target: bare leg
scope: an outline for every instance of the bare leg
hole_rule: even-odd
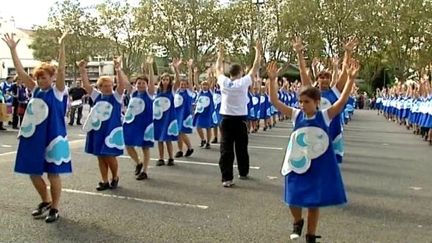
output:
[[[179,151],[183,151],[184,137],[184,133],[180,133],[178,139],[177,146],[178,144],[178,149]]]
[[[217,139],[218,139],[218,126],[215,126],[213,129],[214,138]]]
[[[126,146],[126,149],[128,154],[131,158],[136,164],[140,164],[139,156],[138,156],[137,152],[134,147],[128,146]]]
[[[163,142],[158,142],[158,149],[159,155],[159,159],[162,159],[163,161],[164,157],[164,148],[163,144],[164,146]]]
[[[52,202],[52,208],[58,209],[61,193],[62,185],[60,176],[57,174],[48,174],[48,178],[50,182],[50,187]]]
[[[186,144],[188,149],[191,149],[192,147],[190,140],[187,134],[183,133],[181,134],[181,138],[184,144]]]
[[[142,148],[143,154],[143,158],[144,156],[143,161],[144,166],[143,168],[144,172],[147,172],[148,167],[150,160],[150,149],[148,148]]]
[[[106,157],[107,163],[108,161],[108,166],[110,170],[112,175],[112,179],[117,179],[118,177],[118,163],[117,158],[113,156],[108,156],[110,157]]]
[[[43,202],[51,202],[51,199],[47,189],[47,186],[42,176],[32,175],[30,178],[32,182],[34,187],[37,191]]]
[[[169,159],[173,159],[173,148],[172,143],[171,141],[167,141],[166,144],[169,157]]]
[[[301,220],[302,218],[302,208],[294,207],[290,207],[290,211],[294,219],[294,222],[297,222]]]
[[[319,214],[319,209],[317,208],[310,208],[312,209],[308,209],[308,213],[307,228],[307,234],[314,235],[316,234],[317,226],[318,226]]]
[[[204,140],[204,133],[202,128],[197,128],[197,131],[199,136],[201,140]]]
[[[207,137],[207,143],[210,143],[212,135],[212,129],[211,128],[207,128],[206,131],[207,135],[206,133]]]
[[[98,156],[99,167],[103,183],[108,183],[108,164],[105,160],[105,157]]]

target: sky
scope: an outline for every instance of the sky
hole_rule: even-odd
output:
[[[3,0],[0,9],[0,16],[9,19],[12,15],[15,19],[15,26],[19,28],[30,29],[35,25],[42,25],[47,23],[48,14],[50,7],[54,5],[57,0]],[[103,0],[80,0],[82,6],[91,6],[103,2]],[[134,6],[138,5],[139,0],[125,0]],[[228,2],[228,0],[220,0],[220,2]]]
[[[0,9],[0,16],[4,18],[9,19],[12,15],[15,20],[15,26],[19,28],[31,29],[35,25],[42,25],[47,23],[47,21],[49,10],[54,4],[57,0],[3,0]],[[82,6],[91,6],[103,2],[103,0],[80,0]],[[126,0],[134,6],[138,4],[139,0]]]

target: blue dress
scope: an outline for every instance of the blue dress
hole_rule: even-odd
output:
[[[254,121],[255,121],[259,120],[260,116],[260,108],[261,106],[260,101],[260,97],[261,97],[259,93],[254,93],[256,94],[253,94],[252,98],[252,102],[254,109],[255,114],[254,117]]]
[[[285,202],[291,206],[310,208],[314,208],[337,205],[343,204],[347,202],[342,178],[332,146],[329,131],[329,127],[324,118],[325,111],[318,111],[313,118],[307,118],[303,111],[296,110],[298,113],[297,117],[293,117],[294,127],[288,146],[281,172],[285,177],[285,191],[284,198]]]
[[[155,141],[163,142],[168,141],[177,141],[179,133],[179,127],[177,121],[174,102],[174,95],[171,90],[167,92],[158,91],[155,99],[153,103],[153,111],[154,133],[154,137]]]
[[[255,108],[253,104],[253,97],[254,97],[252,93],[250,92],[248,92],[248,105],[247,103],[248,111],[247,120],[251,121],[255,120]]]
[[[37,87],[33,93],[33,98],[29,101],[18,136],[19,140],[15,166],[15,172],[33,175],[41,175],[45,172],[52,174],[72,173],[71,160],[71,155],[69,145],[67,138],[66,127],[64,118],[66,113],[65,104],[67,100],[63,94],[60,101],[56,96],[55,86],[47,90],[42,90]]]
[[[335,152],[338,163],[342,163],[344,152],[344,144],[342,126],[342,121],[341,114],[339,114],[335,117],[334,117],[330,125],[330,130],[329,128],[330,135],[333,145],[334,152]],[[327,109],[337,101],[339,97],[338,92],[332,89],[336,89],[337,88],[333,87],[335,88],[324,91],[321,91],[321,100],[320,109],[322,110]]]
[[[271,113],[271,105],[268,98],[267,94],[264,93],[264,94],[260,96],[260,114],[259,118],[262,119],[268,119],[270,118],[272,114]]]
[[[193,92],[187,89],[179,89],[176,93],[174,97],[174,100],[175,110],[177,122],[179,126],[180,133],[190,134],[192,133],[193,125],[192,106],[193,100]]]
[[[153,113],[153,98],[146,92],[140,92],[136,91],[132,93],[131,98],[125,114],[123,122],[124,142],[126,146],[137,147],[142,147],[149,148],[154,146],[154,136]]]
[[[198,95],[196,108],[193,123],[197,128],[210,128],[214,127],[214,124],[217,123],[217,117],[214,111],[213,94],[209,91],[201,91]]]
[[[91,97],[94,102],[94,104],[82,129],[87,132],[87,135],[85,148],[85,152],[97,156],[118,156],[123,154],[124,145],[123,130],[121,119],[122,96],[115,91],[113,91],[112,95],[104,95],[98,91],[93,90]]]
[[[213,121],[217,121],[213,124],[216,126],[219,126],[222,120],[222,116],[220,115],[221,101],[221,91],[219,88],[215,88],[214,92],[213,93],[214,110],[214,112],[213,116],[214,116],[217,118]]]

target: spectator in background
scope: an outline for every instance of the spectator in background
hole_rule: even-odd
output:
[[[86,94],[87,94],[85,89],[81,86],[81,82],[77,80],[76,84],[77,85],[69,90],[69,94],[71,105],[71,107],[69,125],[72,126],[74,125],[75,117],[75,113],[79,113],[77,115],[77,125],[82,125],[81,122],[83,107],[83,99]]]
[[[12,103],[13,109],[12,128],[14,129],[18,129],[18,122],[20,126],[21,125],[26,107],[29,100],[29,93],[27,89],[24,85],[22,81],[17,77],[19,76],[15,76],[14,80],[15,82],[11,85],[10,92],[13,98]]]

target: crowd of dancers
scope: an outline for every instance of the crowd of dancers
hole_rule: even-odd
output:
[[[84,60],[78,63],[83,88],[92,101],[92,108],[83,125],[83,129],[87,134],[84,152],[97,157],[101,178],[96,189],[100,191],[118,188],[119,172],[117,158],[125,149],[136,164],[135,173],[137,181],[148,178],[147,170],[150,158],[150,149],[157,143],[159,157],[156,166],[175,165],[174,157],[192,156],[194,151],[189,137],[195,127],[201,141],[199,146],[207,150],[213,142],[218,142],[218,128],[223,120],[230,117],[219,114],[225,91],[218,85],[223,78],[228,87],[237,80],[229,80],[218,70],[209,69],[205,80],[199,82],[199,73],[192,60],[187,61],[188,75],[181,76],[180,68],[184,61],[175,58],[172,63],[173,75],[167,73],[160,75],[157,82],[153,68],[153,58],[146,58],[144,75],[130,80],[122,70],[121,59],[114,60],[116,79],[106,76],[99,77],[95,87],[89,81]],[[268,78],[264,79],[249,73],[244,80],[252,79],[247,96],[247,116],[246,121],[249,133],[270,129],[280,120],[292,119],[294,127],[286,152],[281,172],[285,177],[284,201],[288,204],[294,221],[291,239],[296,239],[301,236],[304,222],[301,208],[308,208],[306,242],[313,243],[320,237],[316,235],[320,207],[344,204],[347,200],[340,170],[338,164],[342,163],[344,154],[343,127],[351,118],[353,113],[355,88],[354,81],[360,69],[360,64],[351,57],[357,45],[356,39],[350,39],[344,47],[345,53],[341,66],[337,61],[331,69],[313,67],[310,73],[303,54],[304,47],[301,39],[297,38],[292,44],[298,56],[301,80],[293,83],[279,76],[279,70],[275,62],[267,65]],[[16,51],[17,40],[11,35],[5,35],[3,39],[10,49],[18,77],[32,93],[19,132],[19,141],[15,166],[15,172],[28,174],[42,201],[32,213],[33,217],[44,217],[47,224],[59,219],[59,204],[62,185],[59,174],[72,173],[71,152],[68,145],[65,118],[69,98],[64,79],[65,71],[65,61],[64,34],[59,41],[60,46],[58,67],[44,62],[36,68],[32,76],[26,73]],[[260,61],[261,45],[257,41],[256,63]],[[123,110],[125,93],[129,94],[127,108]],[[48,174],[50,190],[42,176]],[[173,142],[177,142],[178,152],[174,155]],[[219,63],[224,49],[219,48]],[[143,156],[135,148],[141,148]],[[253,69],[257,69],[255,62]]]

